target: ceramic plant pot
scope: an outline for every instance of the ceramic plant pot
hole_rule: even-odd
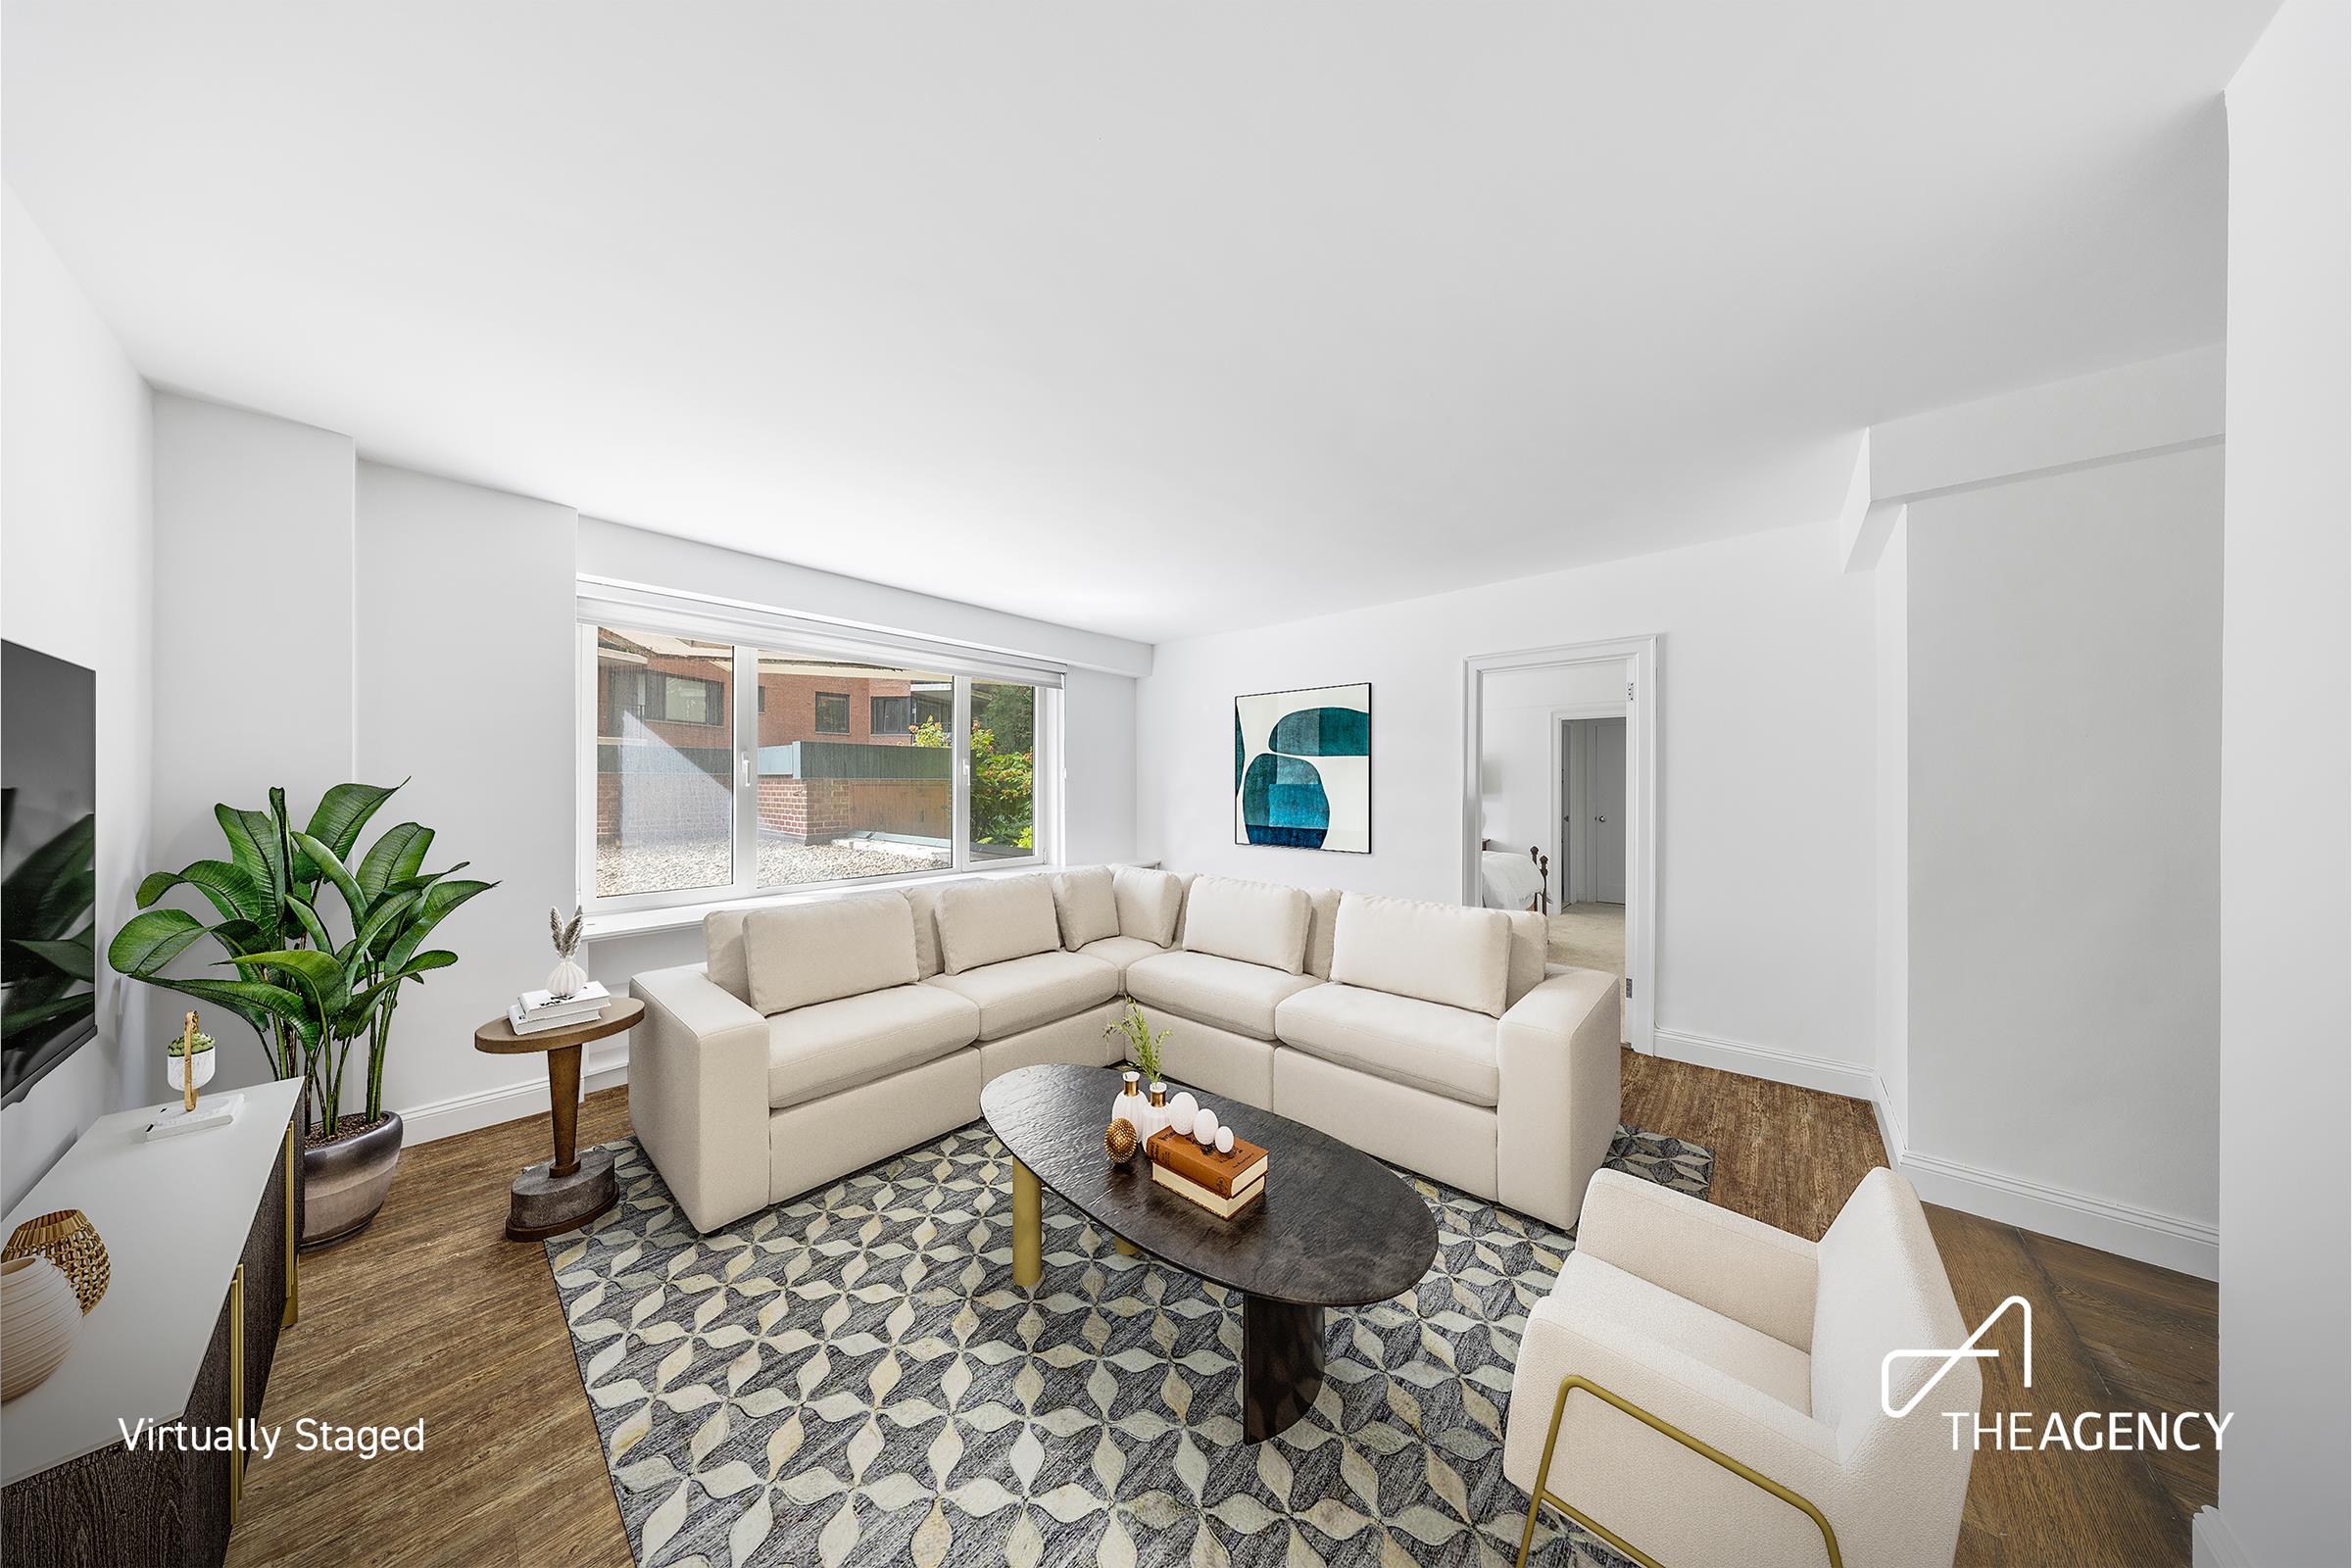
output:
[[[208,1048],[195,1054],[195,1082],[199,1089],[210,1082],[215,1075],[217,1051]],[[185,1057],[176,1055],[167,1056],[169,1084],[172,1090],[185,1093]]]
[[[362,1232],[383,1206],[398,1162],[403,1139],[403,1123],[397,1112],[387,1112],[382,1123],[304,1150],[305,1220],[300,1250],[307,1252],[344,1241]]]
[[[45,1380],[74,1348],[81,1327],[82,1311],[72,1284],[55,1264],[39,1255],[23,1255],[0,1262],[0,1400],[13,1399]]]

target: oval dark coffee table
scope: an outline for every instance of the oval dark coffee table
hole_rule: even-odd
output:
[[[1396,1296],[1422,1279],[1435,1256],[1437,1236],[1431,1211],[1413,1190],[1371,1156],[1289,1118],[1211,1096],[1206,1102],[1239,1135],[1269,1150],[1265,1196],[1228,1221],[1156,1185],[1141,1152],[1124,1167],[1111,1163],[1102,1141],[1121,1080],[1112,1069],[1054,1064],[1020,1068],[989,1082],[980,1099],[985,1118],[1012,1156],[1014,1283],[1032,1289],[1042,1275],[1041,1183],[1121,1240],[1176,1267],[1237,1291],[1244,1297],[1243,1408],[1247,1441],[1262,1442],[1285,1430],[1312,1404],[1323,1383],[1325,1308],[1367,1304]]]

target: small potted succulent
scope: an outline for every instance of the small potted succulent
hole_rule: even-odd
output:
[[[216,1071],[215,1041],[199,1030],[197,1012],[190,1010],[185,1013],[182,1033],[167,1044],[167,1074],[171,1087],[183,1093],[183,1109],[194,1111],[197,1102],[197,1090],[212,1079]]]

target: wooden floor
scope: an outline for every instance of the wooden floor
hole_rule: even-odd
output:
[[[351,1424],[424,1422],[424,1452],[373,1459],[281,1450],[251,1465],[230,1565],[523,1562],[628,1568],[631,1559],[543,1250],[503,1240],[506,1186],[519,1166],[546,1153],[541,1120],[512,1123],[408,1151],[383,1215],[353,1244],[303,1260],[301,1321],[282,1340],[264,1419],[288,1426],[299,1416]],[[1968,1322],[2013,1293],[2034,1302],[2036,1328],[2034,1389],[2014,1388],[2015,1335],[1987,1370],[1985,1410],[2211,1409],[2216,1376],[2215,1290],[2210,1284],[1966,1215],[1933,1207],[1929,1216]],[[1810,1238],[1818,1238],[1860,1177],[1885,1159],[1870,1106],[1860,1102],[1628,1054],[1625,1071],[1625,1119],[1715,1150],[1714,1201]],[[2187,1517],[2216,1496],[2214,1456],[1985,1452],[1976,1458],[1957,1561],[1962,1565],[2156,1565],[2188,1562]],[[628,1131],[623,1090],[590,1096],[580,1115],[583,1144]]]

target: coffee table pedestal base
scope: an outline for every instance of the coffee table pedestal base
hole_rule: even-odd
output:
[[[1244,1363],[1242,1385],[1246,1441],[1255,1443],[1265,1442],[1291,1426],[1314,1403],[1323,1382],[1325,1308],[1315,1305],[1298,1305],[1244,1295]]]
[[[618,1198],[612,1152],[594,1148],[578,1155],[575,1169],[564,1175],[553,1175],[554,1160],[541,1161],[525,1168],[513,1184],[506,1237],[518,1241],[539,1241],[581,1227],[614,1207]]]

